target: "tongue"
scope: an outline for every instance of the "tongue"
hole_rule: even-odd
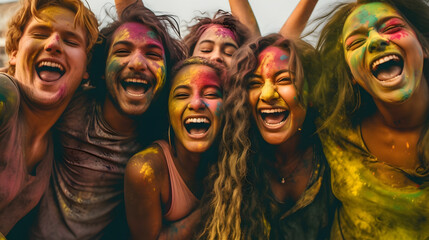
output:
[[[381,81],[385,81],[393,78],[397,76],[401,73],[401,67],[397,66],[392,66],[386,69],[379,70],[377,76],[375,77]]]
[[[206,129],[202,128],[193,128],[191,129],[190,129],[189,133],[193,135],[194,134],[202,134],[206,132]]]
[[[132,95],[143,95],[145,92],[145,88],[137,85],[131,84],[127,86],[126,89],[127,92]]]
[[[279,123],[283,121],[285,116],[285,113],[280,113],[282,114],[276,113],[278,114],[266,114],[264,120],[266,123],[271,124],[275,124]]]
[[[53,81],[58,80],[61,76],[61,74],[57,72],[51,71],[41,71],[39,74],[40,78],[45,81]]]

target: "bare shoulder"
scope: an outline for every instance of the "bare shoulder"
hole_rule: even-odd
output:
[[[127,179],[130,180],[132,179],[138,182],[151,182],[155,181],[159,183],[166,175],[168,173],[165,161],[165,157],[162,148],[157,144],[152,144],[140,152],[139,152],[134,155],[129,161],[127,165],[125,174]]]

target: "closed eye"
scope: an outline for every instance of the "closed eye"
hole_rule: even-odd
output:
[[[392,34],[397,32],[401,30],[403,26],[404,25],[393,25],[389,26],[383,29],[382,32],[388,34]]]
[[[349,43],[347,43],[346,50],[353,50],[361,46],[365,41],[365,39],[359,38],[361,39],[356,39],[352,41]]]
[[[259,88],[261,85],[262,87],[262,82],[259,80],[255,78],[255,79],[250,80],[248,84],[248,89],[252,89]]]

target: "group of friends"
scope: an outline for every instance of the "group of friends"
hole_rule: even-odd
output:
[[[100,30],[96,17],[81,0],[22,0],[18,11],[9,22],[5,46],[10,59],[7,73],[0,73],[0,239],[354,239],[429,239],[429,2],[425,0],[353,0],[337,4],[317,19],[320,24],[319,40],[315,48],[300,38],[318,0],[301,0],[278,33],[261,36],[256,19],[247,0],[229,0],[231,13],[220,10],[212,17],[198,17],[182,40],[176,19],[170,15],[156,15],[139,0],[115,0],[117,18]]]

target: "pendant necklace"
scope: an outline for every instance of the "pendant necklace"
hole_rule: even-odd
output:
[[[299,164],[300,166],[299,159],[296,164],[293,168],[289,173],[285,175],[281,175],[279,172],[274,169],[271,171],[278,177],[276,177],[281,184],[285,184],[287,180],[293,177],[295,172],[298,168]]]

